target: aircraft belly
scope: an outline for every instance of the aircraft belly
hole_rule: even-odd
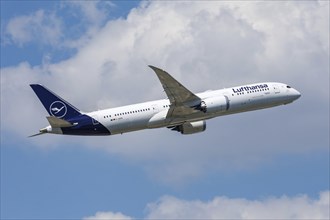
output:
[[[109,135],[111,134],[109,130],[100,122],[96,120],[92,117],[89,115],[84,114],[80,116],[78,116],[69,120],[74,126],[70,127],[61,127],[63,134],[74,135]]]
[[[275,97],[273,98],[266,95],[261,95],[257,96],[252,96],[249,98],[232,99],[230,102],[231,104],[229,110],[229,111],[222,115],[232,114],[262,109],[276,106],[281,105],[283,104],[283,100],[279,97]]]
[[[145,129],[147,128],[148,118],[143,118],[131,117],[133,118],[121,119],[115,120],[108,124],[108,128],[111,132],[111,134],[119,134]]]

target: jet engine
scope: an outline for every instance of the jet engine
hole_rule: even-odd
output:
[[[168,127],[171,128],[173,130],[180,132],[182,133],[180,134],[192,134],[205,131],[206,127],[206,123],[203,119],[203,121],[190,122],[186,122],[180,125],[172,127]]]
[[[217,97],[212,97],[202,100],[200,105],[195,108],[197,109],[204,112],[204,113],[208,113],[223,112],[229,109],[229,101],[227,97],[225,96],[215,96]]]

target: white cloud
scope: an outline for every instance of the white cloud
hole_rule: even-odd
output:
[[[78,48],[86,44],[105,22],[110,13],[110,8],[115,7],[115,5],[110,2],[100,1],[68,1],[55,4],[55,9],[46,11],[41,9],[28,15],[22,15],[14,17],[4,24],[4,32],[2,42],[4,45],[11,43],[18,45],[21,47],[29,43],[35,43],[44,46],[46,45],[58,50],[68,48]]]
[[[28,43],[33,42],[39,42],[43,44],[49,44],[55,46],[60,40],[62,36],[62,24],[61,20],[57,17],[55,13],[48,13],[43,10],[39,10],[34,13],[29,15],[18,16],[10,20],[6,26],[5,32],[14,43],[22,46]]]
[[[61,2],[62,7],[69,10],[68,17],[63,16],[62,20],[65,19],[76,20],[76,23],[72,25],[66,27],[66,31],[68,32],[67,37],[65,42],[63,42],[63,46],[70,48],[79,48],[87,44],[91,39],[99,30],[105,23],[107,18],[111,15],[111,8],[115,7],[115,5],[108,1],[67,1],[65,2]]]
[[[312,199],[305,195],[300,195],[293,197],[283,196],[278,198],[274,197],[271,197],[259,200],[250,200],[239,198],[215,197],[213,200],[205,202],[198,200],[188,201],[169,196],[162,197],[158,202],[149,204],[147,219],[329,219],[329,191],[321,192],[318,199]]]
[[[30,140],[37,144],[48,146],[48,144],[59,146],[70,141],[95,149],[103,150],[143,167],[151,177],[171,185],[176,185],[215,171],[230,171],[240,169],[250,169],[273,158],[278,154],[292,152],[305,153],[311,151],[328,149],[329,144],[328,133],[329,105],[329,21],[328,2],[254,2],[170,2],[157,1],[144,3],[132,10],[127,17],[109,21],[95,30],[87,42],[76,44],[78,50],[76,55],[66,60],[56,63],[46,62],[39,66],[31,66],[26,61],[14,67],[1,68],[1,118],[2,128],[13,133],[13,138],[24,138],[46,124],[45,111],[28,86],[31,83],[42,83],[82,110],[87,111],[166,97],[153,71],[146,66],[152,64],[165,69],[194,92],[259,81],[279,81],[289,83],[303,93],[302,98],[291,105],[276,109],[208,121],[208,127],[205,133],[189,136],[183,136],[163,129],[103,138],[78,138],[43,136]],[[8,25],[13,40],[20,44],[28,43],[38,31],[28,28],[28,24],[36,24],[37,30],[43,30],[45,20],[52,24],[51,20],[41,9],[30,16],[13,19]],[[78,4],[91,21],[93,27],[97,27],[104,16],[97,17],[97,10],[101,10],[97,3],[87,3],[95,5],[88,11],[87,6]],[[60,29],[60,22],[54,22],[55,36],[49,42],[56,42],[61,38]],[[284,123],[287,131],[281,129]]]
[[[329,219],[330,216],[329,211],[329,191],[324,191],[319,194],[319,198],[311,198],[306,195],[299,195],[290,197],[285,195],[280,197],[269,197],[257,200],[250,200],[243,198],[230,198],[222,196],[216,197],[209,201],[193,200],[184,200],[171,196],[163,196],[156,202],[148,204],[146,208],[146,215],[143,219]],[[94,217],[84,218],[85,219],[114,219],[118,218],[127,219],[131,219],[131,218],[120,213],[104,212],[98,212]]]
[[[86,22],[97,25],[101,25],[105,20],[109,11],[108,11],[111,7],[115,7],[114,3],[109,2],[99,1],[72,1],[70,2],[63,2],[62,4],[66,5],[79,9],[81,13],[79,13],[81,19],[83,19],[85,23]]]
[[[94,216],[84,217],[83,220],[131,220],[132,218],[128,216],[121,214],[123,213],[103,212],[97,212]]]

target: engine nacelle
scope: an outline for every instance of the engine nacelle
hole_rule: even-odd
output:
[[[190,122],[186,122],[181,125],[176,126],[173,128],[171,129],[180,132],[182,133],[180,134],[192,134],[205,131],[206,127],[206,123],[203,119],[203,121]]]
[[[218,97],[213,97],[207,98],[203,100],[202,101],[198,109],[199,109],[205,113],[209,113],[222,112],[227,111],[229,108],[229,102],[228,97],[224,96],[216,96]]]

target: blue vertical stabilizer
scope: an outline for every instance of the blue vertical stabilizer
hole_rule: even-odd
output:
[[[34,91],[42,103],[49,114],[50,115],[55,117],[58,118],[67,120],[78,116],[82,114],[81,113],[80,110],[75,107],[54,93],[48,89],[41,85],[37,84],[30,84],[31,87]]]

